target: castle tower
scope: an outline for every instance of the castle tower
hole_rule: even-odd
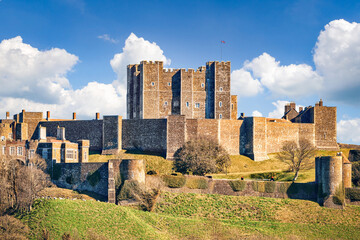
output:
[[[326,206],[330,207],[334,206],[333,197],[338,191],[342,191],[343,185],[343,161],[341,156],[323,156],[315,158],[316,164],[315,163],[316,170],[316,182],[318,185],[318,202]]]
[[[230,94],[230,74],[231,66],[230,62],[208,62],[205,67],[201,67],[196,70],[192,69],[163,69],[163,62],[159,61],[152,62],[142,61],[140,64],[128,65],[127,70],[127,119],[154,119],[165,118],[170,115],[184,115],[188,118],[195,119],[202,118],[231,119],[231,113],[235,115],[234,119],[236,119],[237,111],[237,100],[236,96],[232,98]]]

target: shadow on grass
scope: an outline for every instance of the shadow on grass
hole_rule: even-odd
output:
[[[166,154],[162,152],[151,152],[139,150],[126,150],[125,153],[128,154],[144,155],[158,156],[161,157],[165,158],[166,156]]]
[[[88,196],[100,201],[105,202],[108,200],[106,196],[93,192],[85,190],[81,191],[75,191],[78,192],[80,194],[88,195]]]

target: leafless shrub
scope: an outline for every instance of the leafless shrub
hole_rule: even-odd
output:
[[[25,225],[19,220],[13,217],[8,215],[5,215],[0,217],[0,239],[14,240],[16,239],[17,240],[28,239],[27,236],[29,233],[29,228]]]
[[[277,158],[282,161],[289,165],[289,170],[294,172],[295,174],[293,180],[294,181],[296,181],[298,177],[299,172],[308,162],[316,153],[316,149],[315,147],[309,140],[305,139],[300,139],[298,144],[294,141],[289,141],[285,142],[280,153],[277,154]]]

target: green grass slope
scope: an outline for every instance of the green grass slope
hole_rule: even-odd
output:
[[[19,217],[32,229],[31,239],[39,239],[44,228],[50,233],[51,239],[60,239],[65,232],[78,236],[83,239],[90,239],[90,235],[95,232],[99,239],[239,239],[243,238],[252,239],[356,239],[360,230],[360,206],[349,206],[344,210],[327,209],[319,206],[315,202],[287,199],[279,199],[248,197],[241,197],[214,195],[164,193],[155,212],[151,213],[142,211],[128,207],[124,207],[95,201],[69,200],[47,200],[37,201],[32,212]]]

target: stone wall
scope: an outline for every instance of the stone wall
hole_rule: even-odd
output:
[[[227,195],[236,196],[253,196],[260,197],[283,198],[302,199],[316,201],[317,199],[317,185],[314,183],[294,183],[288,182],[256,181],[246,180],[242,181],[245,185],[243,190],[238,191],[234,191],[228,182],[234,181],[234,180],[210,179],[204,177],[208,183],[208,187],[205,189],[191,189],[185,186],[180,188],[172,188],[166,187],[165,190],[169,192],[180,193],[215,194]],[[158,178],[155,176],[147,176],[147,178]],[[193,176],[184,176],[187,178],[193,178]],[[273,188],[267,186],[265,185],[272,185]],[[236,182],[241,180],[235,180]]]
[[[120,116],[104,116],[103,121],[103,136],[102,153],[105,154],[117,154],[122,148],[122,117]]]
[[[67,121],[44,121],[40,122],[41,126],[46,126],[47,136],[53,137],[57,137],[57,130],[58,126],[65,127],[65,136],[66,140],[68,140],[72,142],[76,142],[83,139],[90,140],[90,151],[98,150],[102,150],[103,144],[102,140],[103,138],[103,120],[69,120]],[[35,134],[33,139],[37,139],[39,137]]]
[[[167,119],[127,119],[122,121],[122,148],[126,150],[139,150],[149,152],[156,152],[165,154],[167,147]]]
[[[108,163],[59,163],[53,165],[53,176],[59,174],[59,178],[52,181],[59,187],[66,188],[81,191],[88,191],[97,193],[104,196],[108,196]],[[100,176],[99,181],[95,181],[96,184],[92,185],[90,183],[87,179],[90,174],[95,174],[98,176]],[[61,171],[56,173],[55,171]]]

